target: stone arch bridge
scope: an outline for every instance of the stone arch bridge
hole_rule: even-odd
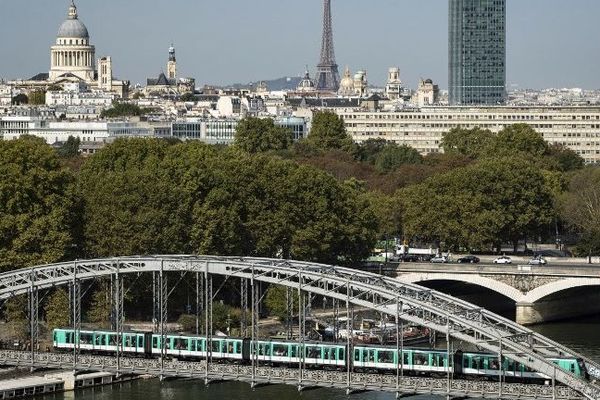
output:
[[[406,283],[424,283],[434,281],[447,281],[467,283],[488,289],[512,300],[516,306],[516,321],[521,324],[528,325],[556,320],[600,313],[600,290],[581,293],[570,296],[568,291],[581,288],[600,287],[600,266],[580,266],[576,265],[548,266],[445,264],[421,264],[401,263],[385,270],[396,273],[399,281]]]
[[[5,301],[17,295],[28,295],[30,308],[31,346],[29,351],[0,350],[0,365],[27,365],[33,367],[68,367],[77,370],[103,370],[124,373],[148,373],[163,376],[202,378],[206,381],[234,379],[248,382],[254,385],[276,383],[295,384],[300,389],[314,386],[343,388],[348,392],[364,390],[386,391],[398,394],[437,394],[449,397],[487,397],[509,399],[580,399],[600,400],[600,365],[568,348],[522,326],[469,303],[418,285],[363,271],[313,263],[273,259],[197,256],[164,256],[126,257],[68,262],[25,269],[0,274],[0,301]],[[453,339],[469,343],[500,358],[506,356],[549,377],[547,384],[510,383],[500,379],[496,381],[472,381],[455,378],[449,370],[446,377],[437,378],[405,376],[399,366],[395,375],[358,373],[353,370],[351,360],[347,360],[345,371],[327,371],[306,369],[301,359],[298,366],[285,368],[261,365],[253,355],[251,365],[229,365],[213,363],[211,358],[196,362],[184,362],[165,357],[164,339],[160,359],[131,359],[117,349],[112,357],[82,354],[76,346],[71,354],[42,353],[37,346],[39,296],[49,289],[61,286],[69,286],[74,331],[81,331],[81,308],[82,286],[95,280],[110,279],[115,300],[116,332],[123,333],[123,313],[124,277],[152,274],[156,285],[158,328],[161,336],[166,334],[166,309],[170,290],[168,276],[196,279],[196,285],[205,300],[205,333],[210,346],[212,327],[213,277],[236,279],[250,288],[250,303],[245,305],[252,311],[252,338],[257,338],[258,300],[256,287],[259,283],[281,285],[298,294],[301,299],[309,295],[326,296],[344,304],[348,313],[355,306],[369,309],[395,317],[399,321],[404,321],[427,327],[446,337],[448,352]],[[557,367],[551,359],[557,357],[570,357],[580,359],[590,373],[590,377],[582,377]],[[302,330],[304,312],[299,312],[300,326]],[[299,301],[300,307],[304,307],[305,301]],[[302,345],[304,339],[302,334],[299,339]]]

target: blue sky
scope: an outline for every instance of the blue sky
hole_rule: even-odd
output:
[[[81,20],[88,26],[97,56],[112,55],[116,75],[133,83],[144,82],[146,77],[155,76],[165,69],[168,48],[172,40],[176,45],[180,75],[196,77],[198,85],[206,83],[221,84],[274,78],[301,74],[307,63],[313,72],[319,56],[321,28],[321,0],[77,0]],[[447,0],[333,0],[334,28],[337,61],[341,72],[347,64],[353,71],[366,68],[370,82],[382,84],[389,66],[399,66],[407,86],[415,87],[419,77],[432,78],[443,88],[447,87]],[[508,0],[508,83],[522,87],[568,87],[600,89],[600,0]],[[0,0],[0,78],[28,77],[49,69],[49,46],[53,43],[58,27],[65,18],[69,0]]]

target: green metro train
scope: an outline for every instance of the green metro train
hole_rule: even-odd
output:
[[[249,363],[253,355],[260,364],[275,365],[298,365],[301,360],[307,368],[326,368],[343,370],[347,369],[347,345],[322,342],[308,342],[301,345],[295,342],[280,340],[259,340],[254,343],[249,339],[222,337],[213,337],[210,342],[210,352],[207,351],[208,339],[202,336],[167,334],[164,348],[165,354],[173,358],[190,360],[205,359],[208,355],[215,361]],[[402,359],[401,368],[406,374],[437,375],[451,373],[467,377],[496,378],[502,374],[507,381],[519,381],[546,380],[550,378],[508,358],[502,357],[502,369],[498,356],[493,354],[457,351],[451,354],[451,363],[445,350],[404,348],[400,355],[395,347],[366,345],[354,345],[353,349],[352,366],[356,371],[365,371],[382,373],[396,371],[399,367],[399,360]],[[98,354],[115,354],[118,346],[121,353],[146,357],[156,357],[161,355],[162,341],[161,335],[145,332],[123,332],[119,338],[115,331],[101,331],[81,330],[77,339],[73,329],[54,329],[53,334],[53,346],[58,351],[66,351],[73,350],[77,342],[80,351]],[[585,379],[589,379],[583,360],[574,358],[549,359],[561,368]]]

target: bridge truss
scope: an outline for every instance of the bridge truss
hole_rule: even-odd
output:
[[[212,337],[212,303],[214,292],[212,276],[241,279],[241,292],[246,292],[246,305],[252,314],[251,337],[258,338],[259,285],[263,283],[285,286],[299,297],[300,332],[305,332],[305,318],[310,296],[324,296],[346,304],[347,315],[351,315],[353,307],[365,308],[395,317],[397,321],[414,323],[445,335],[450,353],[450,339],[462,340],[501,357],[507,357],[551,378],[551,383],[544,393],[534,397],[573,398],[573,393],[589,399],[600,400],[600,386],[595,382],[600,376],[600,365],[543,336],[486,310],[444,294],[413,284],[405,284],[391,278],[351,269],[313,263],[270,259],[199,256],[153,256],[85,260],[43,266],[0,274],[0,301],[5,301],[17,295],[27,294],[29,299],[31,334],[31,348],[29,353],[16,357],[14,352],[0,352],[0,362],[11,365],[29,363],[33,367],[42,365],[49,360],[50,355],[38,352],[37,346],[39,291],[67,284],[70,289],[72,321],[75,330],[81,330],[81,309],[82,283],[103,278],[110,278],[114,315],[114,327],[117,332],[123,331],[123,275],[153,273],[154,310],[157,332],[166,336],[167,303],[170,294],[167,276],[175,272],[196,275],[196,316],[204,307],[204,331],[210,344]],[[512,386],[501,379],[486,393],[456,390],[456,382],[449,373],[445,380],[445,394],[481,397],[520,397],[509,394]],[[560,357],[580,358],[584,361],[591,376],[590,381],[559,368],[550,359]],[[254,356],[247,375],[251,384],[259,384],[264,368]],[[82,369],[89,360],[75,348],[70,358],[60,360],[59,364],[72,363],[74,369]],[[301,360],[295,376],[299,388],[310,385],[312,372],[305,369]],[[406,393],[405,383],[411,380],[400,367],[393,378],[396,393]],[[362,390],[355,383],[360,374],[353,372],[350,361],[345,375],[347,391]],[[168,377],[169,368],[163,347],[158,367],[151,370]],[[114,362],[116,371],[125,370],[125,362],[132,362],[117,351]],[[211,378],[210,371],[220,366],[211,364],[210,352],[204,374],[207,381]],[[555,384],[562,383],[569,391]],[[197,333],[201,327],[197,319]],[[397,346],[400,351],[403,345],[399,342]],[[352,328],[348,317],[348,330]]]

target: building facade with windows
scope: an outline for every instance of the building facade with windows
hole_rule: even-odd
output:
[[[503,104],[506,99],[506,0],[449,0],[449,105],[494,105]]]
[[[396,112],[368,112],[357,109],[339,109],[335,111],[343,118],[348,132],[356,142],[363,142],[369,139],[383,139],[410,146],[425,154],[443,152],[440,146],[444,134],[456,127],[468,129],[479,127],[496,133],[508,126],[523,123],[529,125],[543,136],[545,140],[551,144],[561,144],[571,149],[581,156],[588,163],[600,164],[600,107],[516,107],[500,106],[498,107],[426,107],[418,109],[408,109]]]

